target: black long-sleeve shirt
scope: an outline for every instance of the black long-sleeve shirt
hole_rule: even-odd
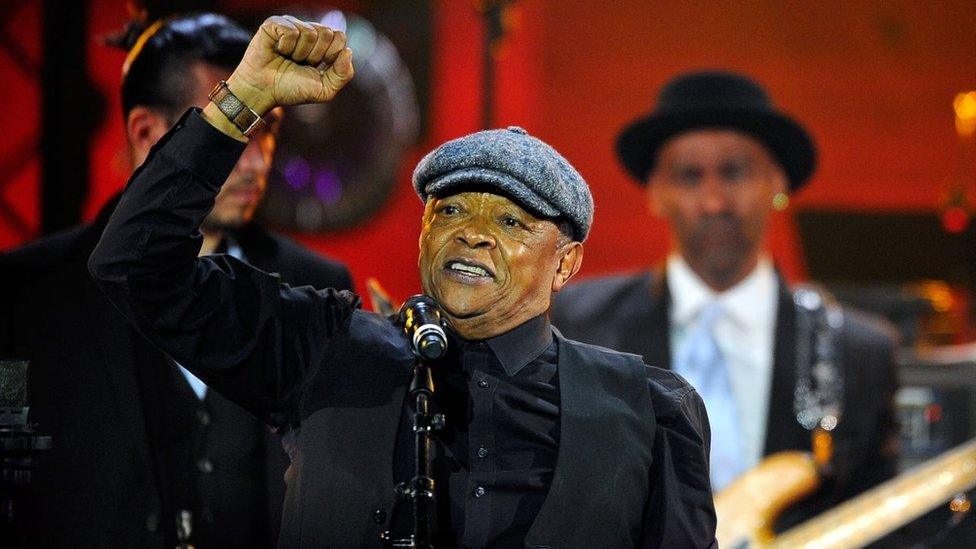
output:
[[[338,546],[379,544],[379,532],[391,527],[394,481],[406,478],[391,456],[403,453],[403,400],[413,358],[401,333],[389,320],[357,311],[358,298],[347,292],[287,287],[274,276],[226,256],[196,258],[200,243],[198,227],[244,146],[218,132],[191,110],[159,143],[132,179],[90,262],[91,273],[132,324],[209,385],[270,424],[287,430],[291,458],[281,545]],[[465,474],[447,471],[449,527],[460,528],[451,538],[462,545],[530,545],[585,546],[595,538],[608,546],[707,547],[714,543],[714,520],[707,470],[708,424],[698,394],[675,375],[645,367],[638,359],[556,338],[543,316],[512,332],[486,342],[454,341],[457,361],[437,374],[446,390],[436,404],[445,408],[454,427],[443,434],[440,454],[465,467]],[[531,345],[532,350],[512,354],[511,344]]]

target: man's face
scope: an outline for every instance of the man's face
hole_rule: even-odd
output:
[[[648,178],[648,190],[654,212],[668,219],[674,231],[677,249],[695,272],[717,291],[727,289],[749,274],[758,260],[775,194],[786,191],[787,181],[782,169],[775,162],[763,144],[751,137],[733,130],[705,129],[682,134],[671,139],[661,147],[655,168]]]
[[[275,147],[274,120],[268,120],[269,124],[266,129],[252,136],[243,154],[226,181],[216,198],[214,208],[203,223],[203,229],[218,230],[240,227],[250,221],[262,199],[267,186],[267,180]],[[198,62],[191,71],[196,81],[195,97],[192,106],[203,108],[209,103],[208,94],[216,83],[229,77],[230,73],[224,69]],[[277,116],[270,112],[266,119]]]
[[[426,204],[420,241],[419,268],[424,292],[432,297],[441,305],[456,331],[468,339],[481,339],[501,334],[549,310],[552,292],[559,290],[578,268],[582,257],[582,246],[561,233],[556,224],[551,221],[536,218],[506,197],[484,192],[464,192],[441,198],[431,198]]]

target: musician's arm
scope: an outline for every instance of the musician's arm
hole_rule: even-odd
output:
[[[870,389],[859,394],[859,400],[845,404],[851,407],[860,407],[869,415],[865,418],[864,435],[859,438],[859,446],[851,449],[851,458],[856,459],[857,467],[850,471],[842,498],[850,497],[896,475],[898,458],[899,434],[895,404],[895,397],[899,384],[894,354],[898,343],[898,336],[893,327],[862,315],[849,314],[848,350],[859,358],[860,371],[854,377]],[[860,411],[852,410],[851,415]]]

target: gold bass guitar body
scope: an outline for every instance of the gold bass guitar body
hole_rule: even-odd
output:
[[[877,540],[953,498],[955,494],[967,491],[976,486],[976,438],[940,456],[926,462],[812,519],[777,536],[773,534],[772,525],[785,508],[815,492],[820,482],[814,461],[808,454],[800,452],[784,452],[769,457],[754,469],[737,479],[715,497],[715,503],[718,520],[717,535],[720,547],[727,549],[783,548],[798,549],[850,549],[862,547]]]

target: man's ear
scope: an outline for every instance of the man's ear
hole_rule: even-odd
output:
[[[582,264],[583,252],[583,244],[575,241],[568,244],[563,248],[557,270],[553,279],[551,288],[552,292],[559,292],[579,270]]]
[[[661,185],[654,185],[649,177],[645,184],[644,192],[645,204],[649,213],[657,217],[664,217],[665,213],[661,205],[662,203],[660,195],[661,191]]]
[[[131,109],[126,118],[126,133],[134,168],[144,162],[150,149],[166,132],[170,127],[169,119],[157,111],[143,106],[138,106]]]
[[[772,174],[773,182],[773,196],[781,193],[789,195],[789,179],[785,171],[778,165],[774,165]]]

